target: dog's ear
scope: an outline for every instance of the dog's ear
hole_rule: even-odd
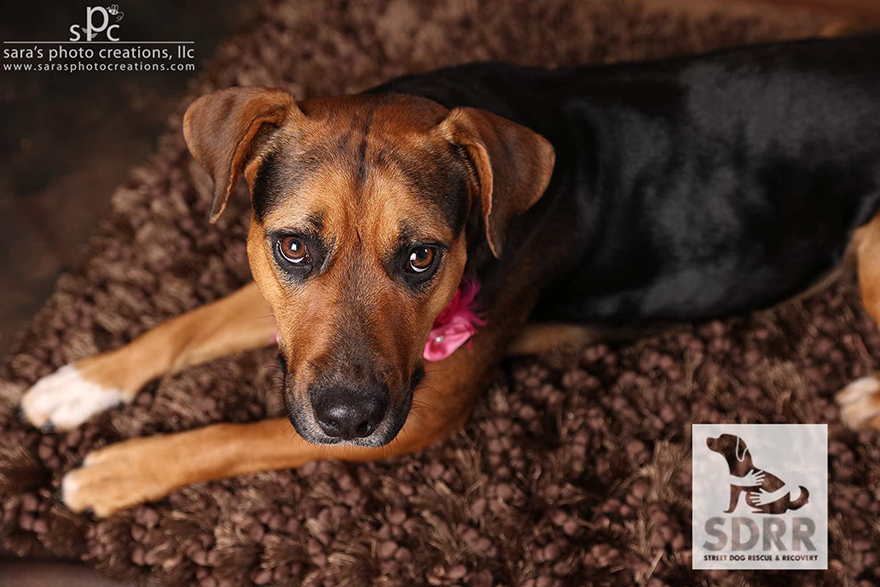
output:
[[[744,441],[742,441],[740,437],[736,436],[735,455],[738,461],[742,462],[748,449],[748,448]]]
[[[184,134],[189,150],[195,158],[207,171],[213,179],[213,200],[209,218],[211,223],[215,223],[224,210],[230,194],[249,156],[252,144],[257,136],[270,126],[278,127],[291,116],[301,115],[291,95],[284,90],[258,87],[241,87],[220,90],[199,98],[188,108],[184,117]]]
[[[465,107],[453,109],[439,125],[439,129],[451,143],[465,147],[477,177],[481,211],[490,250],[496,258],[500,258],[509,226],[513,219],[526,211],[541,198],[550,180],[555,160],[554,148],[544,137],[525,127],[483,110]]]

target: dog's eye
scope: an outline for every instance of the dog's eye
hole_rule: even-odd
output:
[[[425,247],[424,246],[415,248],[410,251],[407,270],[417,273],[422,273],[430,269],[434,262],[436,256],[435,251],[432,247]]]
[[[293,264],[308,264],[310,261],[310,256],[308,248],[305,242],[302,238],[294,236],[286,236],[279,243],[279,250],[284,259]]]

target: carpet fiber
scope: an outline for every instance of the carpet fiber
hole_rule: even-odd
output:
[[[42,551],[82,558],[112,577],[171,585],[240,586],[245,584],[354,586],[439,585],[550,587],[584,585],[871,585],[880,580],[877,489],[880,485],[880,440],[877,433],[844,431],[830,396],[843,384],[877,366],[880,336],[860,307],[851,275],[817,297],[774,311],[680,329],[625,345],[598,345],[564,354],[504,363],[462,433],[419,454],[371,464],[312,463],[299,470],[273,472],[188,487],[163,500],[99,521],[71,514],[53,498],[61,476],[95,448],[130,437],[186,430],[222,421],[250,421],[281,413],[273,348],[243,354],[191,369],[147,387],[132,405],[108,413],[69,434],[42,434],[16,421],[12,408],[29,384],[72,360],[123,344],[163,320],[229,293],[249,278],[244,245],[249,203],[241,185],[217,227],[205,223],[210,200],[206,178],[188,156],[179,127],[182,104],[155,156],[115,193],[112,209],[81,268],[61,278],[56,291],[0,370],[0,545],[21,555]],[[193,95],[235,84],[281,85],[298,97],[356,91],[398,74],[477,59],[503,59],[525,64],[560,65],[695,52],[733,44],[814,34],[821,22],[651,10],[630,2],[527,0],[489,4],[470,0],[365,2],[294,0],[267,3],[256,27],[224,45],[193,86]],[[830,439],[830,570],[826,572],[727,573],[690,571],[690,426],[692,422],[828,422]]]

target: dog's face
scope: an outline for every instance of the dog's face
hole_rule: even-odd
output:
[[[277,90],[237,89],[212,94],[196,102],[187,113],[185,131],[190,149],[215,178],[214,219],[221,213],[237,173],[243,173],[251,190],[253,211],[248,240],[248,254],[253,276],[274,311],[279,331],[279,362],[284,373],[284,397],[290,419],[302,437],[316,443],[348,442],[377,447],[393,440],[407,418],[414,391],[424,373],[422,354],[432,323],[459,288],[467,260],[466,227],[476,208],[491,251],[500,256],[507,224],[542,195],[552,168],[552,149],[541,137],[513,123],[475,112],[450,111],[431,101],[412,97],[336,97],[294,103],[286,93]],[[489,152],[501,148],[523,149],[523,157],[544,158],[540,164],[524,163],[527,170],[514,172],[532,185],[501,198],[491,185],[505,185]],[[493,147],[500,134],[493,126],[510,126],[517,142]]]
[[[727,460],[732,472],[739,470],[741,464],[746,462],[746,458],[749,452],[746,444],[739,436],[728,434],[722,434],[716,438],[707,438],[706,442],[709,449],[719,454]],[[750,459],[747,464],[750,464]]]
[[[297,126],[280,130],[266,154],[253,160],[245,173],[252,187],[254,211],[247,245],[252,271],[264,295],[274,309],[279,328],[281,363],[285,371],[285,399],[294,424],[304,438],[326,443],[341,440],[383,444],[394,438],[408,414],[412,393],[423,375],[422,352],[434,319],[453,296],[461,280],[467,258],[464,226],[470,207],[467,167],[440,139],[427,132],[443,118],[443,113],[425,106],[418,116],[402,117],[400,105],[376,106],[373,101],[348,98],[299,104],[305,116]]]

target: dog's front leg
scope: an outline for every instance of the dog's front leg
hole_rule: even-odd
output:
[[[730,502],[728,508],[724,513],[731,513],[734,511],[738,504],[740,494],[744,489],[740,486],[730,485]]]
[[[220,424],[188,432],[130,440],[103,448],[88,455],[83,467],[66,474],[62,485],[64,502],[74,511],[90,510],[102,517],[142,502],[158,499],[187,484],[262,471],[298,467],[309,461],[328,458],[355,461],[367,461],[416,451],[456,430],[466,419],[474,395],[485,387],[494,366],[527,316],[529,307],[506,313],[505,318],[489,323],[473,340],[473,348],[462,347],[444,361],[425,364],[426,375],[414,394],[413,407],[400,433],[389,445],[374,448],[340,445],[313,445],[299,437],[287,419],[277,419],[248,424]]]
[[[103,517],[142,502],[159,499],[187,484],[262,471],[298,467],[311,460],[330,458],[354,461],[367,461],[416,451],[456,429],[465,420],[473,394],[482,387],[487,365],[471,365],[451,358],[442,362],[425,365],[427,373],[424,382],[415,393],[413,410],[396,439],[384,447],[368,448],[353,446],[321,446],[308,443],[298,436],[288,420],[278,419],[248,424],[219,424],[188,432],[130,440],[103,448],[88,455],[82,467],[66,474],[62,484],[64,502],[75,512],[92,509],[95,515]],[[469,349],[461,349],[455,354],[469,358]]]
[[[254,282],[225,298],[192,311],[158,326],[121,348],[80,360],[40,380],[26,392],[21,403],[22,415],[36,427],[50,426],[63,430],[75,428],[91,416],[117,404],[131,401],[143,385],[152,379],[176,372],[188,366],[213,359],[234,352],[264,346],[274,341],[275,322],[269,305],[264,301]]]

